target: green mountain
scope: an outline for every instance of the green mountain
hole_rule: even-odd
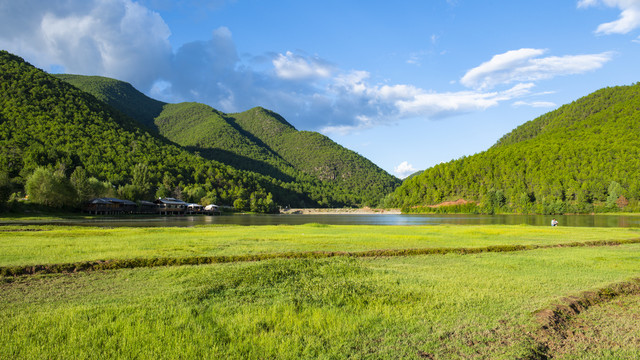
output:
[[[290,189],[299,194],[304,192],[309,198],[305,201],[291,197],[279,199],[281,204],[296,206],[332,206],[377,205],[380,200],[399,185],[399,180],[390,175],[362,156],[337,144],[325,136],[315,132],[299,131],[277,114],[262,108],[256,108],[238,114],[224,114],[204,104],[194,103],[166,104],[156,101],[135,90],[130,84],[116,80],[100,77],[90,77],[75,75],[59,75],[60,78],[97,97],[166,138],[205,158],[219,161],[239,169],[256,172],[268,178],[274,186]]]
[[[103,102],[110,105],[140,123],[151,129],[154,127],[153,124],[154,118],[162,112],[165,103],[148,97],[136,90],[131,84],[109,78],[97,76],[85,76],[62,74],[54,74],[53,76],[70,83],[84,91],[88,92]]]
[[[479,207],[466,207],[465,210],[486,212],[509,211],[528,213],[556,213],[624,210],[640,211],[640,83],[630,86],[622,86],[602,89],[520,126],[504,136],[491,148],[481,153],[434,166],[419,175],[406,180],[387,200],[388,204],[402,207],[407,211],[436,211],[430,205],[461,199],[477,202]]]
[[[72,181],[79,195],[81,184],[87,184],[87,176],[107,185],[103,189],[117,191],[117,195],[127,198],[152,198],[158,195],[183,197],[187,201],[203,201],[231,205],[257,211],[273,211],[275,204],[267,188],[278,190],[280,194],[291,194],[292,190],[274,187],[268,180],[256,174],[237,170],[221,163],[203,158],[186,150],[158,135],[144,131],[137,122],[86,92],[34,67],[15,55],[2,51],[0,55],[0,178],[8,179],[14,191],[21,192],[35,174],[61,189],[70,189],[64,182]],[[36,182],[33,186],[45,186]]]
[[[298,131],[277,114],[261,108],[255,108],[245,112],[231,115],[235,122],[245,131],[253,136],[295,168],[325,182],[338,185],[355,193],[364,193],[364,200],[370,202],[376,202],[392,190],[399,184],[399,180],[390,175],[362,156],[337,144],[325,136],[316,132],[304,131]]]

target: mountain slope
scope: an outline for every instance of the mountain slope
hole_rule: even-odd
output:
[[[586,212],[624,207],[634,210],[640,199],[640,84],[602,89],[520,126],[499,140],[493,147],[482,153],[438,165],[413,178],[407,180],[394,193],[392,203],[408,208],[429,205],[460,198],[481,202],[486,210],[499,210],[546,213],[559,212]]]
[[[399,182],[395,177],[391,176],[367,159],[337,144],[327,137],[319,133],[306,131],[298,131],[279,115],[263,108],[255,108],[245,112],[231,115],[239,126],[257,138],[281,157],[296,168],[323,181],[339,185],[351,191],[364,192],[365,200],[371,202],[375,202],[395,188]]]
[[[131,84],[114,79],[98,76],[88,76],[65,74],[55,74],[53,76],[70,83],[84,91],[90,93],[103,102],[112,106],[128,116],[149,128],[153,128],[154,119],[162,112],[163,108],[166,103],[150,98],[136,90]]]
[[[105,100],[111,105],[172,141],[208,159],[214,159],[239,169],[257,172],[270,178],[279,186],[306,193],[315,204],[304,201],[306,205],[315,206],[374,205],[399,185],[399,180],[385,172],[367,159],[337,144],[325,136],[314,132],[298,131],[279,115],[261,108],[255,108],[239,114],[224,114],[206,105],[195,103],[163,104],[162,111],[158,112],[157,102],[138,92],[128,84],[116,80],[98,77],[86,77],[75,75],[60,75],[62,79]],[[138,108],[151,110],[136,114]],[[295,199],[289,198],[287,203],[295,203]],[[149,119],[149,114],[154,115],[153,119]]]
[[[155,125],[158,131],[166,137],[208,158],[217,160],[241,169],[255,171],[286,182],[294,181],[297,172],[292,166],[247,133],[237,127],[231,118],[206,105],[198,103],[167,104],[162,112],[155,120]]]
[[[88,175],[110,183],[119,188],[142,186],[153,198],[156,188],[181,193],[189,201],[199,201],[205,198],[209,201],[229,205],[240,199],[242,207],[254,204],[259,212],[257,204],[271,203],[271,196],[260,184],[266,181],[255,174],[241,172],[217,162],[208,160],[188,152],[162,138],[144,131],[136,122],[85,92],[34,67],[15,55],[2,51],[0,57],[0,169],[8,174],[15,184],[23,185],[27,177],[39,166],[55,167],[64,171],[67,176],[78,167],[84,168]]]

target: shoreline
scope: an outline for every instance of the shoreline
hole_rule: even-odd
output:
[[[397,215],[401,214],[401,209],[384,209],[370,208],[366,207],[364,208],[297,208],[281,209],[279,214],[288,215],[306,215],[329,214],[333,215],[334,214],[338,215],[351,214],[382,214]]]

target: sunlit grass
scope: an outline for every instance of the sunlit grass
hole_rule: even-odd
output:
[[[83,261],[118,259],[260,254],[291,252],[320,251],[362,251],[380,249],[446,248],[481,247],[503,245],[540,245],[599,240],[616,240],[640,237],[640,229],[628,228],[606,228],[507,226],[499,225],[467,226],[444,225],[440,226],[316,226],[312,224],[300,226],[215,226],[188,228],[109,228],[54,226],[6,226],[0,228],[0,266],[66,263]]]
[[[150,268],[62,275],[23,277],[0,286],[0,339],[0,358],[49,358],[53,359],[124,358],[167,359],[184,358],[287,359],[310,358],[421,358],[427,356],[438,358],[497,358],[512,359],[527,353],[533,344],[527,333],[535,329],[533,313],[554,303],[562,297],[627,279],[640,274],[640,244],[613,247],[548,249],[514,253],[402,257],[357,259],[349,258],[284,260],[199,266]]]
[[[640,243],[614,246],[540,249],[520,252],[379,257],[367,258],[285,259],[193,266],[159,267],[6,278],[0,285],[0,358],[68,359],[121,358],[160,359],[223,358],[239,359],[360,358],[388,359],[407,358],[517,358],[529,354],[536,345],[532,335],[538,329],[534,314],[568,296],[640,276]],[[639,230],[624,228],[554,228],[523,226],[329,226],[315,224],[300,226],[218,226],[187,228],[102,228],[55,226],[0,227],[0,265],[24,265],[102,259],[257,254],[318,251],[353,251],[442,247],[468,248],[504,245],[543,245],[638,238]]]

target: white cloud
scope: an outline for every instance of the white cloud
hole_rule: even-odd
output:
[[[507,90],[498,92],[464,91],[439,93],[404,84],[392,85],[377,85],[368,83],[369,73],[362,71],[354,71],[334,77],[334,82],[329,88],[332,93],[332,97],[339,100],[332,104],[336,108],[348,109],[347,114],[352,114],[350,119],[342,119],[341,124],[329,124],[322,128],[322,132],[343,134],[387,123],[392,123],[404,118],[416,117],[433,118],[441,118],[458,114],[482,110],[495,106],[502,102],[526,95],[535,84],[529,83],[518,84]]]
[[[580,74],[600,68],[614,56],[610,51],[598,54],[593,54],[539,57],[548,51],[541,49],[534,49],[524,48],[517,50],[513,50],[493,56],[492,59],[468,71],[460,80],[463,85],[480,90],[490,89],[496,86],[525,81],[537,81],[563,75]]]
[[[250,92],[251,86],[251,74],[243,69],[237,69],[239,58],[230,30],[225,27],[221,27],[212,31],[210,40],[204,41],[196,41],[183,44],[170,59],[171,69],[164,74],[163,80],[167,82],[164,87],[164,101],[174,102],[179,101],[196,101],[208,104],[226,112],[231,112],[241,110],[237,94],[241,94],[245,89],[249,89],[245,98],[249,101],[253,99]]]
[[[354,133],[360,131],[372,128],[377,124],[372,118],[364,115],[357,115],[353,125],[342,125],[326,126],[322,127],[319,131],[324,134],[328,135],[331,134],[337,134],[342,136]]]
[[[326,78],[331,76],[332,70],[330,65],[318,59],[311,58],[311,59],[298,55],[296,55],[289,51],[284,54],[279,54],[272,62],[278,77],[285,79],[294,80],[316,78]]]
[[[364,124],[360,125],[346,125],[328,126],[322,127],[319,131],[323,134],[328,135],[332,135],[334,134],[343,136],[355,133],[359,131],[364,130],[371,127]]]
[[[196,101],[208,104],[224,112],[242,111],[255,106],[262,106],[275,110],[303,129],[320,129],[326,133],[348,133],[410,118],[434,119],[482,110],[529,95],[536,81],[560,75],[581,73],[596,69],[611,59],[610,53],[556,57],[543,55],[548,51],[541,49],[519,49],[496,55],[490,60],[467,72],[460,82],[471,90],[440,92],[409,84],[375,83],[368,71],[340,69],[322,58],[292,52],[261,54],[261,63],[244,62],[238,54],[231,30],[225,27],[214,29],[209,40],[188,42],[173,51],[169,42],[170,30],[161,17],[133,0],[69,0],[63,1],[29,0],[12,1],[0,0],[0,47],[15,53],[42,68],[62,68],[65,72],[108,76],[130,82],[141,91],[167,102]],[[540,106],[545,102],[529,103],[515,101],[516,106]],[[492,90],[499,85],[508,85],[507,89]]]
[[[513,103],[513,106],[519,107],[520,106],[528,106],[536,108],[552,108],[557,106],[556,104],[552,102],[540,101],[529,102],[521,101],[517,101]]]
[[[587,7],[596,5],[599,0],[579,0],[578,2],[578,6],[579,8],[583,7]]]
[[[394,172],[401,178],[405,178],[410,175],[416,172],[418,170],[413,167],[414,166],[405,161],[404,161],[394,168]]]
[[[601,3],[606,6],[620,9],[621,11],[619,19],[611,22],[600,24],[596,30],[596,33],[611,34],[626,34],[640,26],[640,0],[581,0],[577,3],[579,8],[583,8],[595,6]]]
[[[468,71],[461,79],[461,83],[467,87],[484,88],[488,88],[500,82],[496,79],[497,75],[503,78],[505,73],[522,66],[526,64],[528,60],[536,56],[543,54],[546,50],[538,49],[530,49],[524,48],[517,50],[512,50],[502,54],[494,55],[491,60],[480,65]]]
[[[408,60],[406,60],[407,65],[408,64],[420,66],[421,64],[421,57],[419,54],[415,53],[414,53],[410,55]]]
[[[27,56],[38,66],[47,68],[53,65],[61,65],[66,72],[109,76],[126,80],[139,87],[148,88],[161,73],[167,70],[171,51],[169,42],[170,30],[158,14],[130,0],[73,0],[62,2],[54,2],[43,0],[22,0],[20,1],[4,1],[0,14],[0,47],[23,56]]]
[[[396,104],[401,114],[408,116],[411,115],[428,115],[434,117],[440,117],[456,113],[463,113],[480,110],[484,110],[490,107],[497,106],[500,102],[509,100],[527,94],[534,85],[530,83],[526,84],[519,84],[510,89],[500,92],[489,92],[467,91],[442,93],[426,92],[421,93],[406,99],[397,101]]]

